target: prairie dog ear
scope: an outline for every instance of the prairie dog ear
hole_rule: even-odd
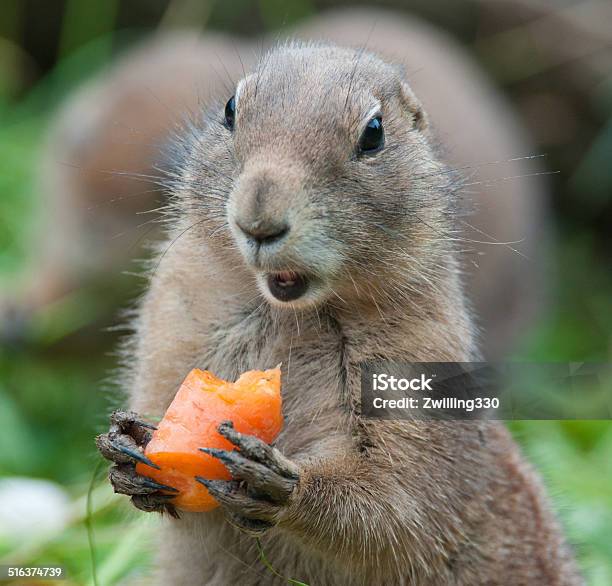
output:
[[[420,102],[406,81],[402,80],[400,83],[400,101],[403,106],[413,118],[414,127],[418,130],[426,134],[429,132],[429,119]]]

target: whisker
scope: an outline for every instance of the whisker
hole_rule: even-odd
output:
[[[162,193],[159,187],[153,189],[138,191],[140,192],[131,193],[126,195],[113,198],[107,200],[87,207],[85,211],[93,211],[101,208],[108,205],[140,196],[145,195],[156,193]]]
[[[463,185],[464,187],[468,187],[478,185],[493,185],[500,182],[503,182],[517,179],[533,177],[542,176],[556,175],[560,173],[558,169],[557,171],[545,171],[530,173],[504,177],[493,179],[485,180],[469,183]]]

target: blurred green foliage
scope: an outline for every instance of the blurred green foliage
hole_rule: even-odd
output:
[[[62,308],[50,313],[34,348],[0,348],[0,476],[23,476],[49,479],[65,487],[73,501],[73,513],[68,527],[58,534],[21,543],[0,542],[0,563],[64,564],[75,584],[92,584],[90,553],[85,523],[88,486],[98,459],[93,446],[94,435],[105,428],[108,412],[120,399],[100,389],[114,364],[113,356],[89,352],[87,345],[64,343],[65,336],[85,323],[96,323],[96,316],[108,309],[96,294],[85,290]],[[109,60],[117,1],[99,0],[86,3],[70,0],[65,6],[57,66],[17,100],[10,72],[0,76],[0,283],[8,284],[27,260],[28,242],[37,226],[35,210],[40,193],[35,193],[33,171],[46,124],[60,98],[79,82]],[[612,584],[612,425],[608,422],[517,422],[510,426],[529,457],[545,478],[557,508],[577,549],[590,585],[601,586]],[[609,360],[611,351],[612,313],[612,272],[599,252],[588,229],[576,229],[569,218],[558,218],[559,245],[552,260],[559,266],[548,316],[528,336],[519,358],[538,360]],[[107,585],[146,571],[150,562],[149,539],[157,519],[133,512],[123,499],[113,496],[105,480],[99,480],[92,495],[95,546],[99,583]],[[308,0],[298,0],[283,14],[278,0],[260,1],[260,19],[271,29],[311,13],[315,9]],[[606,163],[602,153],[609,153],[609,127],[593,145],[593,158],[586,157],[575,180],[580,181]],[[220,22],[230,21],[236,15],[221,5],[218,16]],[[5,29],[11,29],[8,7]],[[107,347],[111,347],[115,337],[108,335]],[[10,30],[3,30],[3,37],[11,39]],[[606,191],[598,197],[611,197]]]

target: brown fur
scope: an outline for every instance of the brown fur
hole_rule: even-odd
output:
[[[246,369],[283,365],[284,428],[276,446],[301,469],[299,485],[262,541],[267,557],[283,575],[316,586],[330,584],[580,585],[581,581],[537,478],[501,425],[482,423],[431,423],[372,421],[360,417],[358,364],[365,359],[469,360],[477,356],[471,317],[465,306],[455,238],[455,185],[433,149],[421,107],[398,70],[366,52],[310,44],[281,46],[269,54],[241,86],[235,134],[222,127],[222,102],[183,133],[175,153],[177,164],[171,203],[175,218],[162,247],[127,350],[125,386],[134,411],[161,416],[188,369],[198,365],[230,380]],[[159,536],[158,584],[280,584],[261,566],[253,539],[237,531],[218,511],[165,520]],[[292,230],[277,254],[254,257],[234,225],[238,215],[288,219]],[[257,274],[283,268],[307,271],[316,278],[317,287],[288,308],[271,299]],[[353,157],[364,116],[379,102],[388,138],[385,151],[359,160]]]
[[[244,41],[210,33],[203,36],[185,33],[157,36],[126,56],[70,98],[53,124],[44,152],[40,183],[46,209],[42,215],[37,252],[22,283],[15,283],[16,293],[0,297],[0,308],[17,305],[26,315],[89,279],[131,268],[129,260],[140,253],[138,245],[157,234],[154,213],[142,214],[162,204],[162,194],[155,191],[155,176],[159,176],[160,151],[185,112],[195,112],[211,98],[230,94],[235,81],[253,66],[253,58],[268,41],[247,45]],[[431,116],[445,161],[462,169],[466,184],[458,227],[469,240],[461,246],[469,298],[475,308],[486,357],[493,359],[503,356],[532,321],[542,287],[542,241],[546,240],[545,189],[540,177],[523,177],[542,168],[538,161],[510,160],[535,153],[510,109],[470,62],[461,48],[440,32],[414,18],[377,10],[354,9],[331,12],[302,23],[294,34],[307,38],[325,38],[343,45],[368,47],[403,65],[414,88]],[[515,245],[488,244],[497,241],[521,242]]]

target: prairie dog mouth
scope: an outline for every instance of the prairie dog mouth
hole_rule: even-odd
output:
[[[281,272],[272,273],[267,276],[267,285],[270,292],[273,297],[280,301],[287,302],[293,301],[299,299],[307,291],[309,284],[308,280],[305,276],[292,271],[279,271]]]

